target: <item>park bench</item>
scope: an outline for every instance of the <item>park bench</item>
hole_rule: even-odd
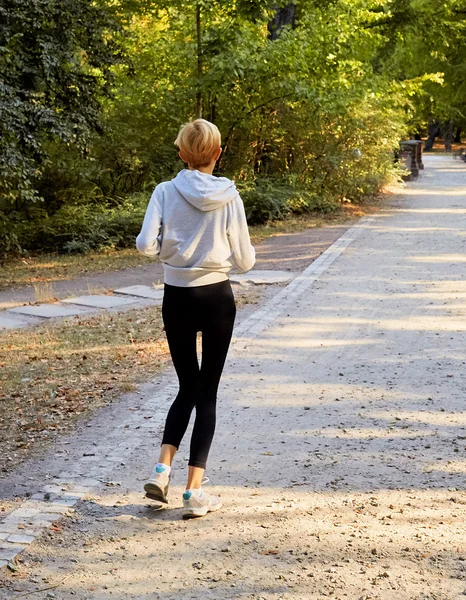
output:
[[[466,162],[466,150],[465,148],[461,148],[453,152],[453,157],[455,160],[459,158],[460,159]]]

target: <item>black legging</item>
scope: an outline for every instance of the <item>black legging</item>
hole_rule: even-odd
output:
[[[168,413],[162,443],[172,445],[178,448],[186,431],[193,408],[197,408],[191,441],[189,466],[205,468],[215,429],[217,391],[231,339],[236,311],[234,297],[229,280],[214,284],[185,288],[165,285],[162,313],[170,351],[179,382],[179,392]],[[196,342],[197,332],[202,332],[202,359],[200,368],[197,356]]]

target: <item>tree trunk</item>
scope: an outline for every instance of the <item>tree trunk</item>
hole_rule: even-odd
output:
[[[439,132],[439,127],[438,123],[432,122],[430,122],[428,128],[428,138],[425,145],[424,150],[425,151],[432,151],[435,140]]]
[[[461,141],[461,136],[462,132],[461,128],[457,128],[455,136],[455,143],[459,144],[463,143]]]
[[[295,22],[296,12],[296,3],[291,3],[279,9],[275,4],[275,14],[272,20],[268,23],[269,39],[273,41],[277,39],[280,35],[281,31],[285,26],[289,25],[293,26]]]
[[[450,121],[443,124],[443,135],[444,139],[445,151],[448,153],[452,152],[452,144],[454,139],[453,130],[453,123]]]
[[[196,24],[197,46],[197,81],[196,104],[196,118],[202,118],[203,108],[203,102],[201,86],[202,80],[202,41],[201,18],[201,8],[199,2],[196,5]]]
[[[210,120],[213,124],[214,123],[216,118],[217,100],[217,95],[215,95],[211,101],[210,104]]]

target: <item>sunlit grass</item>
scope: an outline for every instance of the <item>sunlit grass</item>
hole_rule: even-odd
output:
[[[34,294],[35,302],[40,303],[46,303],[53,302],[55,299],[53,288],[53,284],[50,282],[46,282],[42,283],[33,283],[34,290]]]
[[[136,267],[149,263],[154,260],[139,254],[136,249],[123,249],[101,252],[94,252],[84,255],[61,255],[53,254],[16,258],[10,258],[0,267],[0,289],[29,285],[51,283],[90,274]]]
[[[285,220],[273,221],[263,225],[249,227],[253,243],[258,243],[272,236],[299,232],[314,228],[319,228],[331,225],[342,225],[353,219],[359,218],[372,213],[379,209],[381,205],[381,198],[371,198],[371,200],[361,204],[344,204],[332,213],[321,213],[321,212],[305,214],[291,217]]]
[[[69,319],[55,324],[46,324],[24,330],[0,333],[0,438],[2,442],[0,468],[11,466],[32,445],[53,438],[55,432],[68,430],[79,416],[117,398],[121,392],[134,390],[136,385],[157,372],[168,356],[166,343],[162,333],[161,307],[150,307],[119,313],[105,313],[90,317]]]

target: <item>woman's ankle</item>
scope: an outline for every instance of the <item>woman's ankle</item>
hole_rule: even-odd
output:
[[[163,444],[160,453],[158,463],[167,466],[171,467],[174,457],[176,453],[177,449],[176,447],[170,444]]]
[[[200,467],[196,467],[189,464],[188,471],[188,479],[186,487],[187,490],[200,489],[202,484],[202,480],[204,475],[205,469]]]

